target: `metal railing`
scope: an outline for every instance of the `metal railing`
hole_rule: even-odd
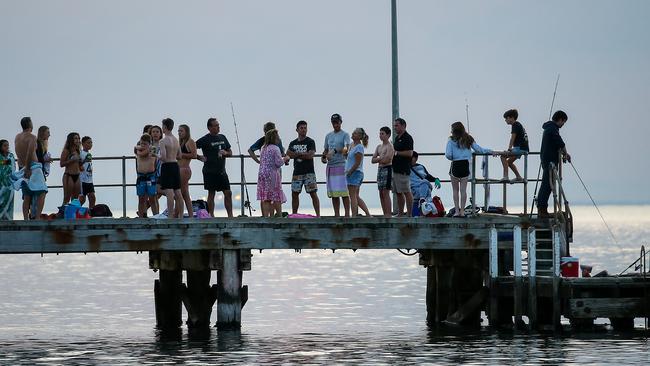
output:
[[[493,154],[473,154],[471,165],[471,175],[468,180],[471,185],[471,193],[469,197],[470,203],[474,211],[478,206],[476,198],[477,186],[482,185],[486,188],[491,185],[501,185],[503,188],[502,201],[502,206],[505,210],[507,206],[507,187],[514,183],[489,178],[489,174],[485,177],[481,178],[477,176],[477,158],[485,156],[490,156]],[[121,161],[121,183],[111,183],[93,184],[97,188],[122,188],[122,217],[127,217],[127,187],[135,187],[135,183],[127,183],[127,161],[131,160],[135,160],[135,156],[93,156],[93,161]],[[248,155],[241,154],[228,157],[227,159],[238,159],[240,162],[240,178],[238,182],[232,182],[231,185],[239,186],[240,190],[240,205],[241,215],[245,215],[245,204],[246,198],[244,194],[247,186],[253,186],[258,185],[256,181],[247,181],[245,178],[246,159],[253,159]],[[524,164],[522,177],[524,182],[516,182],[523,185],[523,192],[524,210],[523,214],[527,214],[528,190],[528,184],[531,182],[537,182],[542,180],[535,178],[529,180],[528,173],[528,156],[539,155],[539,152],[530,152],[521,156]],[[439,152],[431,152],[429,153],[419,153],[419,158],[426,157],[444,157],[446,154]],[[489,204],[489,189],[484,189],[483,209],[487,211]],[[188,186],[202,186],[204,183],[194,182],[190,182]],[[62,185],[47,185],[51,189],[61,189]],[[441,183],[450,183],[451,179],[440,179]],[[320,159],[323,154],[315,154],[313,159]],[[363,183],[376,183],[376,180],[364,180]],[[290,185],[291,181],[284,180],[281,185]],[[326,182],[318,179],[317,184],[323,186]],[[60,161],[60,158],[53,158],[52,162]],[[364,154],[364,157],[372,157],[372,154]]]

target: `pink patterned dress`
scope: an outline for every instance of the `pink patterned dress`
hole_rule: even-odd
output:
[[[258,175],[257,196],[257,200],[264,201],[280,202],[282,203],[286,202],[286,198],[282,190],[281,179],[281,168],[284,164],[280,150],[277,146],[273,145],[266,146],[266,145],[261,148],[260,155],[260,166]]]

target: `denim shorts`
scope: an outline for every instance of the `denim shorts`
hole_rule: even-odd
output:
[[[347,183],[347,185],[352,186],[360,186],[363,180],[364,176],[363,172],[358,170],[356,170],[350,175],[346,177]]]
[[[512,154],[518,158],[522,156],[523,155],[528,154],[528,152],[527,150],[523,150],[519,147],[513,147],[510,152]]]

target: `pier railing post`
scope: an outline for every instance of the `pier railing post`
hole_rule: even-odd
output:
[[[536,235],[535,228],[532,227],[528,229],[528,286],[528,310],[529,326],[531,330],[535,329],[537,326],[537,301],[536,278]]]
[[[218,286],[217,311],[217,323],[216,325],[218,329],[238,329],[241,325],[241,312],[242,304],[241,299],[242,273],[239,268],[239,261],[240,251],[235,249],[224,249],[222,256],[222,268],[218,274]]]
[[[523,191],[524,195],[523,199],[524,205],[524,215],[528,214],[527,213],[527,204],[528,198],[527,200],[528,194],[528,155],[526,152],[524,155],[524,174]]]
[[[522,229],[520,225],[515,225],[513,229],[513,264],[515,285],[514,288],[514,305],[515,327],[519,327],[523,324],[522,317],[523,312],[522,305],[522,289],[523,285],[522,274]]]
[[[470,199],[472,208],[472,213],[473,215],[476,211],[476,155],[472,153],[472,169],[471,190],[471,195]],[[462,210],[466,209],[464,207],[460,207],[461,211]]]
[[[492,226],[489,232],[489,274],[490,280],[489,287],[490,295],[489,318],[490,326],[497,326],[499,317],[498,308],[498,235],[495,226]]]
[[[240,200],[241,212],[241,216],[245,215],[245,192],[246,186],[245,175],[244,168],[245,170],[244,155],[240,153]]]
[[[126,156],[122,156],[121,160],[122,170],[122,205],[123,218],[126,218],[127,214],[126,203]]]

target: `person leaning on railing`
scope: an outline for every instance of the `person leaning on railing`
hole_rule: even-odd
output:
[[[551,120],[542,125],[543,130],[542,143],[540,151],[541,165],[543,171],[542,180],[537,199],[538,216],[541,218],[548,217],[548,200],[551,192],[550,175],[551,163],[557,166],[559,163],[559,155],[562,154],[563,160],[571,162],[571,157],[568,153],[564,142],[558,130],[562,128],[569,118],[565,112],[558,110],[553,115]]]
[[[469,176],[470,176],[470,161],[472,157],[472,150],[478,153],[489,154],[494,152],[490,149],[484,148],[478,145],[472,136],[467,133],[462,122],[456,122],[451,125],[451,135],[447,143],[445,155],[448,160],[451,160],[450,175],[453,192],[454,207],[455,211],[453,217],[465,217],[464,210],[466,204],[467,196],[466,190]]]

